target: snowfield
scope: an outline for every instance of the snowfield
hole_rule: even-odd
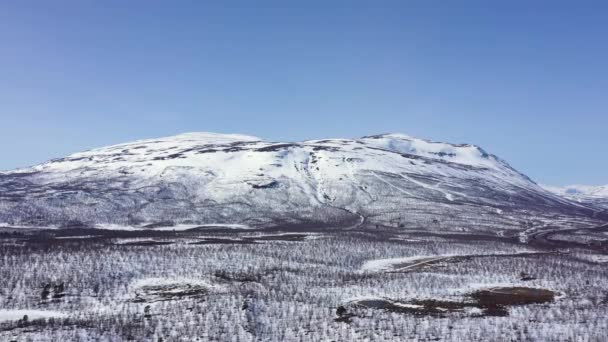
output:
[[[450,256],[416,256],[414,257],[393,258],[387,259],[372,260],[366,261],[362,266],[360,270],[370,272],[379,272],[386,271],[395,270],[397,265],[416,265],[426,261],[441,260]]]
[[[598,186],[575,185],[560,187],[541,185],[547,190],[568,199],[581,203],[585,203],[603,209],[608,209],[608,185]]]

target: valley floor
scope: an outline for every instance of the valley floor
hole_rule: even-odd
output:
[[[0,341],[385,341],[604,341],[608,333],[608,252],[608,226],[592,228],[534,231],[525,236],[495,236],[384,229],[321,230],[276,228],[271,230],[213,229],[118,231],[87,229],[50,230],[0,229]]]

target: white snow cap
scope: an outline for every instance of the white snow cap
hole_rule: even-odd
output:
[[[235,141],[260,141],[264,140],[257,137],[247,135],[239,134],[227,134],[208,132],[188,132],[166,138],[161,138],[162,140],[166,139],[177,140],[186,140],[207,141],[216,143],[224,141],[228,142]]]
[[[396,133],[391,133],[364,137],[360,138],[363,142],[391,151],[444,160],[456,163],[480,167],[495,167],[497,163],[496,158],[489,154],[479,147],[475,145],[465,144],[454,144],[439,142],[416,138],[404,134]]]
[[[168,143],[177,143],[184,142],[206,144],[216,144],[229,143],[243,141],[250,141],[252,142],[264,140],[253,136],[239,134],[227,134],[208,132],[188,132],[180,134],[153,139],[147,139],[103,147],[91,151],[96,151],[103,150],[132,145],[134,145]]]
[[[563,196],[576,197],[601,198],[608,198],[608,185],[599,186],[579,185],[572,185],[561,187],[550,186],[546,185],[541,185],[546,189],[550,191]]]
[[[245,171],[257,178],[253,172],[267,165],[282,164],[305,164],[310,155],[310,149],[322,145],[335,148],[334,155],[346,160],[358,154],[357,149],[364,147],[388,152],[382,163],[377,159],[369,159],[358,167],[369,169],[381,168],[385,171],[403,168],[404,163],[394,162],[394,153],[413,155],[467,166],[497,170],[509,175],[516,174],[505,162],[474,145],[444,143],[415,138],[404,134],[386,134],[363,137],[359,139],[334,139],[314,140],[285,144],[296,148],[288,152],[289,158],[282,154],[279,164],[276,155],[268,152],[273,150],[259,150],[262,148],[281,144],[281,142],[270,142],[254,136],[238,134],[225,134],[206,132],[191,132],[167,137],[142,140],[98,148],[74,154],[26,169],[16,170],[11,172],[35,171],[64,172],[80,172],[79,176],[89,176],[93,173],[102,171],[115,172],[119,170],[131,174],[148,177],[160,174],[168,167],[194,167],[212,170],[213,174],[234,175],[241,181]],[[277,177],[285,175],[292,168],[279,168],[283,173]],[[344,162],[339,169],[334,167],[333,171],[349,169]],[[521,175],[514,175],[519,179]]]

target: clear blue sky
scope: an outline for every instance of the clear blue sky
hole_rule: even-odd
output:
[[[558,185],[571,183],[608,184],[608,6],[605,1],[442,1],[364,1],[119,1],[0,1],[0,170],[26,166],[85,149],[142,138],[164,136],[192,130],[250,134],[273,140],[296,140],[329,137],[352,137],[385,132],[398,132],[441,141],[474,143],[503,158],[538,182]]]

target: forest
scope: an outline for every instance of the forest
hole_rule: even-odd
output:
[[[412,230],[386,229],[287,229],[282,230],[194,229],[182,231],[116,231],[93,229],[35,230],[3,230],[0,235],[0,341],[416,341],[604,341],[608,333],[608,258],[601,246],[586,248],[582,235],[590,229],[575,230],[553,237],[560,245],[522,243],[520,239],[478,234],[459,236]],[[605,234],[604,227],[593,234]]]

